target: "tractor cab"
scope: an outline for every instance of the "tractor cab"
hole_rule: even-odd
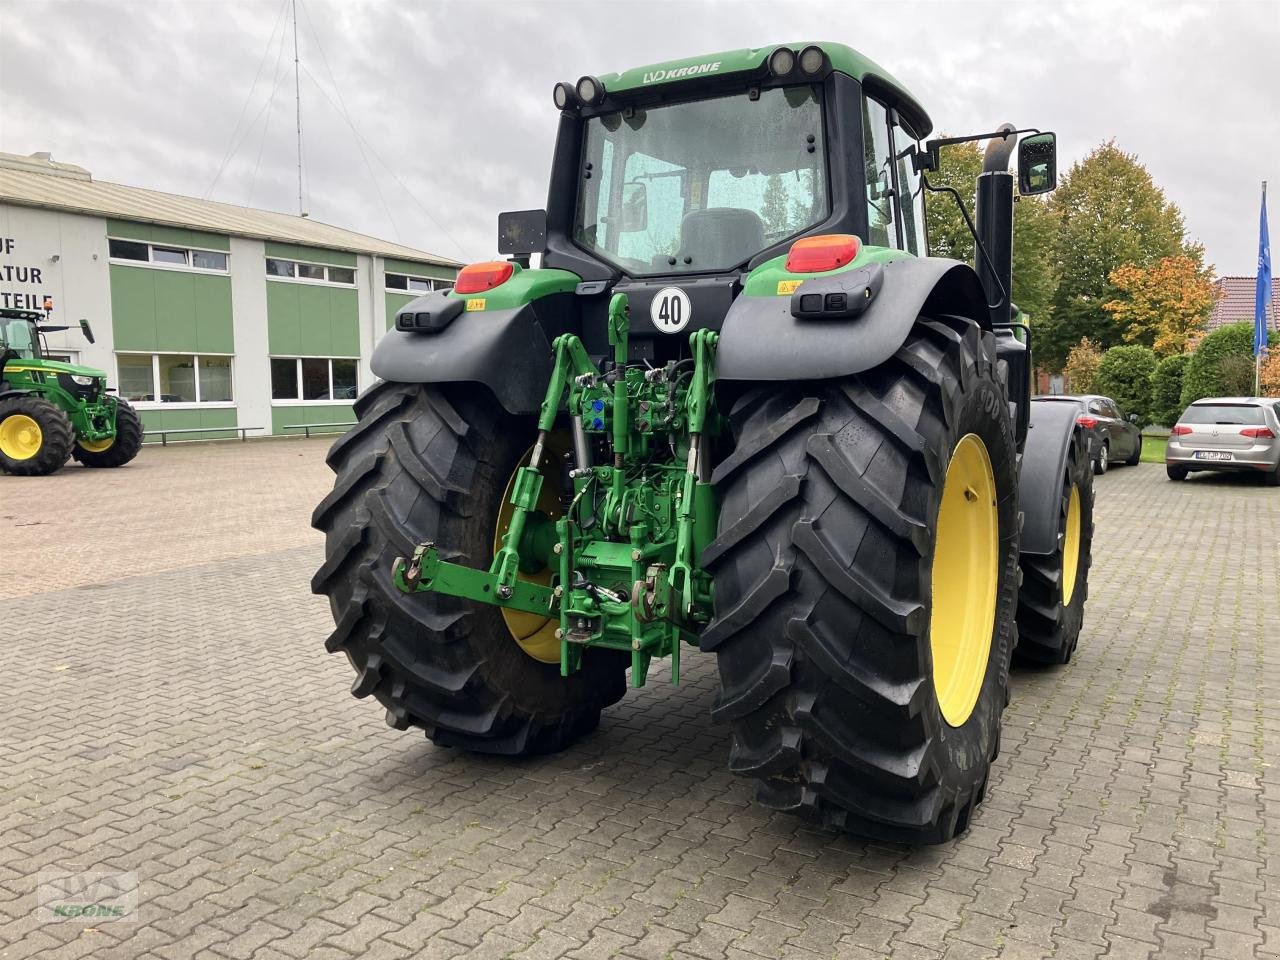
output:
[[[105,391],[107,374],[101,370],[48,359],[42,334],[72,329],[65,325],[52,325],[41,322],[48,318],[48,313],[5,308],[0,310],[0,376],[14,388],[18,382],[43,380],[46,375],[54,382],[63,376],[69,382],[65,385],[75,393],[95,396]],[[80,320],[79,328],[90,343],[95,342],[92,330],[87,320]]]
[[[30,360],[40,359],[41,351],[37,323],[42,318],[41,314],[31,311],[0,309],[0,349],[7,358]]]

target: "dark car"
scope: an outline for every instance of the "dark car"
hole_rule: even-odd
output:
[[[1070,403],[1078,408],[1077,422],[1084,429],[1095,474],[1104,474],[1114,461],[1134,466],[1139,462],[1142,448],[1142,437],[1136,414],[1123,414],[1116,402],[1110,398],[1097,395],[1046,395],[1033,398],[1033,402]]]

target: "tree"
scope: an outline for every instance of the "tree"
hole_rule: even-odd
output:
[[[1177,354],[1163,358],[1158,364],[1152,378],[1152,399],[1150,416],[1153,422],[1171,426],[1176,423],[1183,409],[1181,398],[1185,370],[1191,358],[1191,354]]]
[[[1012,299],[1035,323],[1045,321],[1051,312],[1056,284],[1053,254],[1056,223],[1048,205],[1041,197],[1018,197],[1014,210]],[[974,264],[976,245],[953,198],[945,194],[930,193],[925,204],[931,255],[951,258]],[[932,185],[953,187],[964,200],[972,218],[977,178],[983,169],[983,153],[977,143],[967,143],[941,147],[939,170],[926,174]]]
[[[1218,296],[1212,282],[1214,271],[1185,254],[1162,258],[1145,268],[1128,262],[1111,271],[1109,281],[1117,296],[1102,307],[1122,326],[1124,340],[1152,347],[1161,358],[1183,353],[1193,338],[1202,333]]]
[[[788,195],[780,174],[773,174],[768,177],[763,194],[761,211],[766,233],[772,236],[786,233],[791,219],[788,209]]]
[[[1126,414],[1137,414],[1142,425],[1150,422],[1152,402],[1152,381],[1158,362],[1156,355],[1149,347],[1135,345],[1113,347],[1104,353],[1097,372],[1097,387],[1099,392],[1114,399]]]
[[[1250,395],[1253,391],[1253,375],[1254,361],[1253,348],[1254,326],[1250,321],[1223,326],[1211,332],[1201,340],[1185,371],[1181,401],[1183,407],[1204,397]],[[1227,361],[1225,370],[1222,364],[1227,357],[1241,357],[1243,362]],[[1273,333],[1270,338],[1273,349],[1280,341],[1280,337]],[[1246,386],[1242,372],[1245,362],[1249,368]],[[1231,389],[1244,386],[1243,390]]]
[[[1103,351],[1098,343],[1085,337],[1069,351],[1065,366],[1065,371],[1070,390],[1076,393],[1088,394],[1096,392],[1098,369],[1103,356]]]
[[[1203,262],[1203,248],[1187,241],[1182,213],[1163,193],[1137,158],[1108,141],[1069,169],[1049,202],[1055,223],[1055,262],[1057,279],[1052,316],[1037,332],[1037,360],[1051,370],[1061,369],[1069,349],[1085,335],[1098,340],[1104,348],[1123,343],[1124,324],[1102,306],[1118,297],[1110,279],[1112,272],[1127,263],[1145,267],[1167,257],[1185,255],[1199,265]]]
[[[1280,350],[1271,350],[1262,363],[1261,374],[1261,381],[1262,395],[1269,397],[1275,397],[1280,398]]]

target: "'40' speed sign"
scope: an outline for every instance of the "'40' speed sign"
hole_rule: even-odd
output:
[[[684,329],[691,319],[691,304],[688,295],[679,287],[666,287],[659,291],[650,303],[650,314],[652,322],[659,331],[670,334],[676,333]]]

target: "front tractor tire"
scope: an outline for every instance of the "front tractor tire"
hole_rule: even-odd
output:
[[[325,645],[330,652],[344,652],[357,673],[351,692],[358,698],[373,696],[386,710],[387,723],[398,730],[417,725],[437,744],[492,754],[519,755],[555,752],[596,727],[602,710],[624,695],[629,656],[601,648],[584,651],[582,670],[565,679],[557,664],[537,659],[522,647],[499,608],[433,593],[403,594],[391,582],[394,558],[411,554],[418,543],[432,540],[443,558],[486,570],[490,564],[507,481],[525,461],[537,429],[531,419],[508,416],[482,387],[379,383],[356,401],[357,424],[333,445],[326,460],[337,475],[334,488],[313,512],[313,525],[326,534],[325,561],[312,580],[313,591],[328,596],[336,627]]]
[[[66,463],[70,456],[74,436],[70,420],[61,408],[43,398],[32,395],[22,395],[0,400],[0,471],[22,476],[40,476],[54,473]]]
[[[1094,488],[1086,445],[1077,431],[1069,449],[1058,504],[1056,549],[1048,556],[1024,554],[1021,559],[1022,585],[1019,591],[1017,616],[1018,634],[1015,658],[1023,664],[1063,664],[1069,662],[1076,648],[1083,624],[1084,607],[1088,592],[1088,574],[1092,560]]]
[[[77,440],[72,451],[72,456],[85,467],[104,468],[120,467],[134,460],[141,449],[143,441],[143,425],[135,409],[125,400],[117,399],[116,430],[114,437],[99,441]]]
[[[760,802],[874,839],[918,844],[944,842],[965,829],[983,794],[997,749],[1015,627],[1019,535],[1015,446],[1005,387],[998,373],[994,339],[969,318],[921,317],[896,355],[873,370],[836,381],[754,387],[731,406],[730,421],[736,445],[714,474],[723,498],[717,537],[702,556],[715,578],[715,615],[700,643],[717,654],[723,688],[712,715],[732,725],[731,770],[755,780]]]

